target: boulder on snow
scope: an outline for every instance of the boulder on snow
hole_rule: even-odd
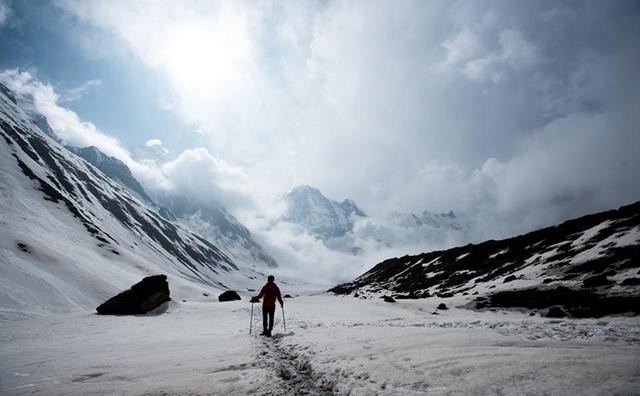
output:
[[[549,309],[547,313],[546,317],[553,318],[563,318],[567,316],[567,315],[560,307],[554,306]]]
[[[388,296],[384,296],[382,297],[385,302],[393,303],[397,302],[392,297]]]
[[[507,283],[515,280],[518,278],[514,275],[510,275],[508,276],[504,279],[503,283]]]
[[[219,303],[220,302],[224,302],[237,300],[241,300],[241,298],[238,294],[238,293],[232,290],[227,290],[218,296]]]
[[[439,310],[447,310],[448,308],[445,303],[440,303],[437,308]]]
[[[144,314],[155,309],[165,302],[170,300],[170,293],[166,275],[153,275],[145,278],[128,289],[111,298],[96,308],[98,314],[107,315],[121,315]]]
[[[282,297],[285,298],[293,298],[291,295],[287,294],[286,294]]]

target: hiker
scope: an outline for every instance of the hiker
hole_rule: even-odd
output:
[[[266,283],[261,290],[259,295],[252,298],[250,302],[257,302],[264,297],[262,309],[263,319],[263,333],[260,334],[271,338],[271,332],[273,328],[276,298],[283,308],[283,300],[279,288],[274,282],[274,275],[269,275]]]

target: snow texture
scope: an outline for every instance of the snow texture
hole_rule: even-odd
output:
[[[355,220],[366,216],[364,212],[356,206],[352,200],[346,199],[341,203],[326,198],[318,189],[308,186],[298,186],[288,193],[285,198],[288,208],[284,220],[297,225],[314,235],[319,237],[324,240],[331,238],[342,237],[348,232],[352,230]]]
[[[622,317],[580,320],[572,319],[553,320],[516,313],[477,312],[455,308],[430,314],[442,300],[434,298],[390,303],[322,294],[297,297],[285,301],[287,331],[283,329],[281,310],[277,309],[274,337],[269,339],[258,336],[261,318],[259,305],[254,306],[253,336],[249,336],[250,304],[244,301],[222,303],[188,302],[170,302],[163,311],[141,316],[103,317],[86,311],[6,322],[0,333],[0,393],[4,395],[44,394],[49,395],[146,394],[178,395],[225,394],[233,395],[334,394],[368,395],[519,394],[637,394],[640,389],[640,326],[635,318]]]

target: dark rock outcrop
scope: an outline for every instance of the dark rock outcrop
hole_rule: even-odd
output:
[[[640,278],[631,277],[633,278],[628,278],[623,280],[621,284],[624,286],[631,286],[640,285]]]
[[[539,285],[546,283],[572,287],[578,279],[586,281],[585,288],[599,287],[597,291],[606,297],[616,283],[610,280],[614,277],[638,267],[640,252],[640,243],[616,243],[640,225],[640,201],[620,208],[581,217],[560,224],[502,240],[490,240],[449,249],[393,258],[383,261],[351,282],[339,285],[329,291],[338,294],[352,294],[361,290],[379,291],[393,295],[407,295],[411,293],[419,296],[427,292],[442,298],[451,294],[460,295],[466,292],[472,294],[479,290],[483,293],[501,283],[508,283],[520,278],[515,274],[532,266],[538,267],[542,276],[532,279],[530,274],[522,278],[533,281]],[[630,288],[624,293],[636,296],[640,291]],[[597,227],[598,232],[588,233]],[[582,258],[573,260],[581,254]],[[598,275],[602,277],[589,280]]]
[[[219,303],[220,302],[226,302],[230,301],[241,300],[241,298],[238,294],[238,293],[232,290],[227,290],[218,296]]]
[[[560,307],[554,306],[549,309],[547,313],[546,317],[553,318],[563,318],[567,316],[567,315]]]
[[[636,315],[640,313],[640,296],[629,296],[619,295],[605,296],[597,294],[590,290],[575,290],[560,286],[560,287],[544,289],[534,288],[504,291],[489,295],[488,298],[476,298],[476,309],[503,308],[515,308],[542,309],[560,306],[572,317],[581,318],[631,313]]]
[[[586,287],[597,287],[607,285],[615,282],[611,281],[613,280],[609,280],[605,274],[599,274],[601,275],[596,275],[588,278],[583,281],[583,286]]]
[[[128,289],[111,298],[96,308],[98,313],[104,315],[121,315],[144,314],[155,309],[163,303],[170,300],[170,293],[166,275],[154,275],[143,279]]]
[[[389,296],[383,296],[383,299],[385,302],[394,303],[396,302],[395,299]]]
[[[135,179],[127,165],[119,159],[107,155],[94,146],[80,148],[73,146],[65,146],[68,150],[89,162],[105,174],[117,181],[139,196],[143,200],[149,203],[153,202],[148,196],[139,182]]]
[[[293,298],[291,295],[287,294],[286,294],[282,297],[285,298]]]
[[[518,278],[514,275],[510,275],[508,276],[504,279],[503,283],[507,283],[515,280]]]
[[[437,308],[439,310],[447,310],[448,308],[445,303],[440,303]]]

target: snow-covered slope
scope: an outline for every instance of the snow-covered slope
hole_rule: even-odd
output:
[[[84,147],[83,148],[67,145],[67,149],[92,164],[106,175],[126,187],[141,200],[148,203],[152,203],[151,199],[147,195],[143,188],[133,176],[129,168],[121,161],[113,157],[107,155],[94,146]]]
[[[438,302],[430,299],[401,301],[396,304],[335,296],[317,295],[286,299],[286,332],[278,311],[272,339],[258,336],[262,318],[254,315],[253,334],[249,337],[250,305],[245,300],[223,303],[171,302],[163,315],[104,317],[83,312],[23,320],[5,324],[0,333],[0,395],[143,395],[472,395],[637,395],[640,384],[640,326],[635,318],[619,317],[603,319],[548,319],[516,313],[486,312],[452,309],[431,315]]]
[[[242,263],[243,266],[250,266],[260,270],[277,267],[276,261],[257,243],[253,239],[249,229],[243,225],[240,221],[223,208],[212,202],[208,204],[199,203],[195,200],[186,197],[168,196],[159,197],[159,203],[171,213],[162,212],[166,216],[174,216],[177,222],[192,231],[212,242],[237,263]]]
[[[582,217],[558,225],[504,240],[487,242],[416,255],[390,259],[382,262],[352,282],[333,288],[334,292],[363,296],[389,293],[401,298],[417,298],[435,295],[442,297],[465,295],[475,299],[475,306],[479,308],[494,307],[520,307],[532,309],[545,309],[558,305],[574,316],[599,316],[611,313],[640,312],[640,202],[618,209]]]
[[[348,232],[352,230],[355,219],[367,216],[353,201],[346,199],[342,203],[326,198],[318,189],[308,186],[298,186],[292,190],[286,195],[285,199],[287,203],[287,213],[284,220],[298,225],[305,230],[325,240],[331,238],[344,236]]]
[[[29,314],[93,307],[104,299],[140,280],[145,275],[161,272],[168,274],[174,297],[199,295],[203,291],[243,286],[250,279],[258,275],[255,271],[240,267],[215,245],[198,235],[164,218],[152,207],[131,194],[128,190],[42,132],[19,107],[16,101],[4,87],[0,93],[0,222],[1,226],[0,255],[3,264],[0,268],[0,310],[4,318]]]
[[[235,262],[243,266],[251,266],[259,270],[277,266],[275,260],[267,254],[261,246],[254,241],[249,230],[237,219],[213,200],[207,203],[202,203],[190,198],[174,193],[156,193],[153,201],[147,194],[143,188],[133,176],[126,164],[116,158],[108,156],[95,147],[78,148],[70,146],[65,146],[71,151],[85,159],[99,169],[106,175],[126,187],[141,200],[154,206],[159,203],[158,213],[169,221],[178,223],[213,243]]]

